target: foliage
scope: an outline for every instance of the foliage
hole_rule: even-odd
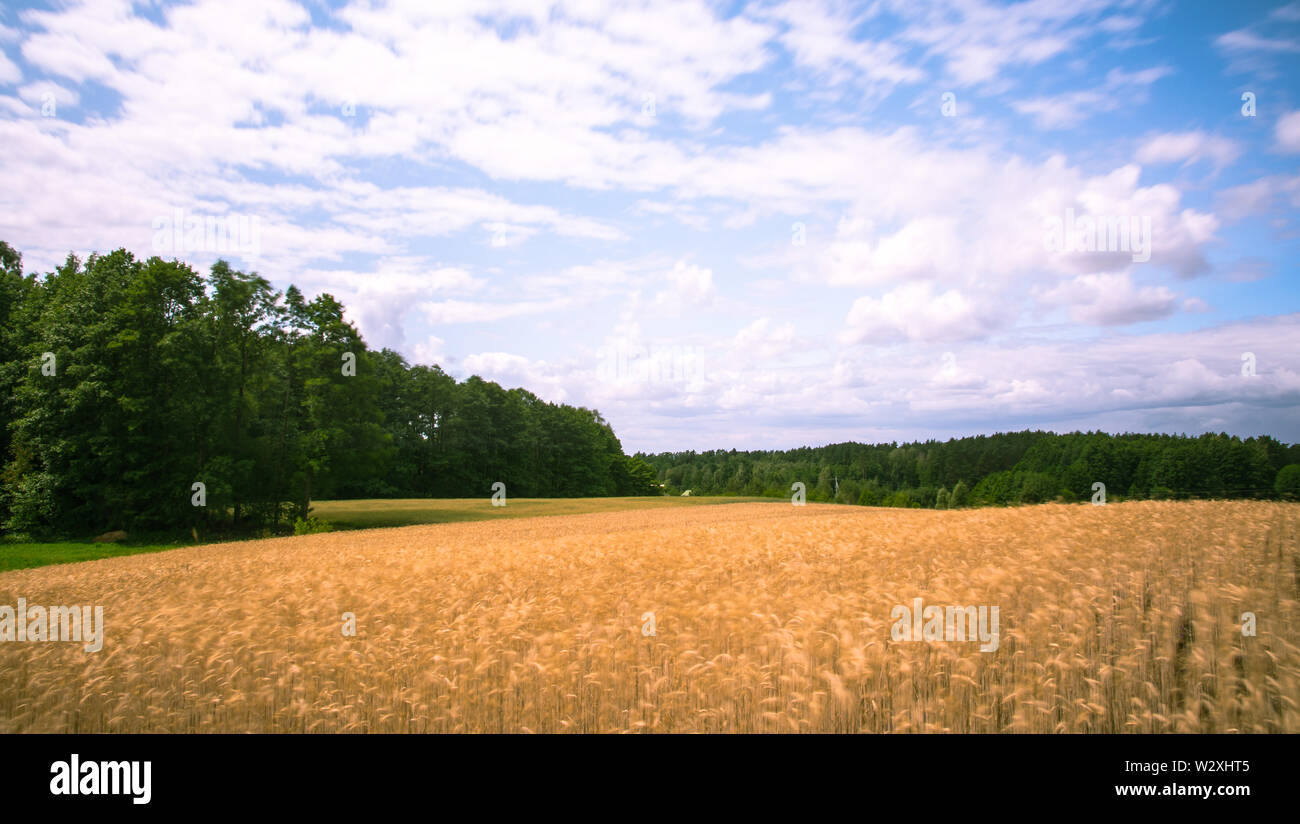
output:
[[[1279,496],[1288,500],[1295,500],[1300,499],[1300,464],[1289,464],[1278,471],[1275,482],[1275,490]]]
[[[707,495],[745,494],[783,496],[796,480],[808,485],[808,501],[837,501],[872,506],[959,508],[974,505],[1014,505],[1060,500],[1068,502],[1091,500],[1093,482],[1105,483],[1109,501],[1118,501],[1123,493],[1134,498],[1264,498],[1300,494],[1300,478],[1289,474],[1285,492],[1278,472],[1285,464],[1300,462],[1300,445],[1284,445],[1267,436],[1245,439],[1212,432],[1198,437],[1135,434],[1111,435],[1100,432],[1057,434],[1036,430],[939,441],[876,444],[846,443],[781,451],[706,451],[640,455],[669,486]],[[832,495],[836,478],[841,492]]]
[[[305,535],[325,533],[333,531],[333,526],[327,521],[319,519],[315,517],[310,516],[306,519],[300,518],[296,519],[294,525],[294,535]]]
[[[288,530],[320,498],[399,497],[488,497],[495,482],[504,482],[511,496],[602,496],[658,493],[654,469],[626,455],[608,423],[594,410],[547,403],[523,389],[508,390],[474,375],[460,383],[436,366],[410,365],[397,352],[370,350],[336,298],[326,293],[309,300],[293,285],[280,294],[263,278],[217,261],[206,278],[181,261],[137,260],[125,249],[79,261],[75,256],[41,279],[21,274],[21,256],[0,241],[0,412],[9,424],[0,429],[0,524],[36,536],[92,534],[115,529],[229,534]],[[204,505],[195,504],[200,483]]]

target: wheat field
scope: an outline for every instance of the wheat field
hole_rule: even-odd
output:
[[[756,503],[368,530],[199,547],[0,574],[0,604],[104,605],[106,632],[101,652],[67,642],[0,642],[0,732],[1300,732],[1300,505],[1263,502],[1128,502],[1119,504],[941,511]],[[919,597],[928,605],[998,605],[1001,637],[997,650],[981,653],[978,642],[893,640],[891,609]],[[1257,616],[1254,636],[1241,633],[1243,612]],[[355,614],[356,635],[342,633],[346,612]]]

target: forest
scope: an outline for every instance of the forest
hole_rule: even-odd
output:
[[[334,498],[491,496],[493,483],[504,482],[510,497],[574,497],[652,494],[660,491],[647,464],[626,456],[610,425],[594,410],[545,402],[523,389],[507,389],[475,376],[460,382],[437,366],[411,365],[393,350],[370,350],[338,301],[327,293],[309,300],[293,285],[279,293],[266,279],[217,262],[206,277],[178,260],[139,260],[125,250],[67,261],[45,277],[23,272],[21,254],[0,241],[0,481],[0,523],[7,532],[36,536],[92,534],[111,530],[196,531],[205,535],[285,530],[307,515],[312,500]]]
[[[654,469],[669,494],[770,496],[790,498],[793,483],[804,483],[806,500],[866,505],[946,509],[964,506],[1093,500],[1098,491],[1093,484],[1103,483],[1106,500],[1212,498],[1297,498],[1300,494],[1300,445],[1285,445],[1268,436],[1244,439],[1224,434],[1182,435],[1023,431],[936,441],[878,444],[846,443],[781,451],[718,451],[636,454]]]

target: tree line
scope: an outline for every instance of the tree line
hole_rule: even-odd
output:
[[[475,376],[460,382],[437,366],[411,365],[394,350],[370,350],[336,298],[324,293],[309,301],[294,285],[279,293],[265,278],[217,262],[205,276],[178,260],[138,260],[126,250],[67,261],[44,277],[22,272],[22,255],[0,240],[0,528],[29,535],[75,535],[120,529],[160,532],[200,529],[206,534],[288,529],[318,498],[487,497],[496,481],[521,498],[660,494],[790,496],[792,483],[805,483],[808,500],[930,508],[1089,499],[1100,481],[1109,498],[1300,497],[1300,447],[1261,437],[1022,432],[899,444],[846,443],[781,451],[716,451],[625,455],[610,425],[594,410],[543,401],[521,387],[509,390]]]
[[[125,249],[80,260],[75,256],[44,277],[23,273],[21,254],[0,242],[0,526],[28,535],[76,535],[118,529],[160,532],[197,529],[209,534],[284,528],[307,515],[312,499],[370,497],[489,497],[494,482],[503,482],[511,496],[544,497],[632,495],[660,492],[650,467],[625,455],[611,427],[597,411],[543,401],[524,389],[507,389],[475,376],[459,382],[437,366],[410,365],[394,350],[370,350],[336,298],[326,293],[309,300],[294,285],[277,292],[266,279],[218,261],[205,276],[179,260],[137,259]]]
[[[1300,444],[1285,445],[1268,436],[1243,439],[1225,434],[1183,435],[1023,431],[936,441],[879,444],[845,443],[780,451],[739,451],[669,452],[637,456],[652,466],[669,494],[766,496],[790,497],[793,483],[804,483],[807,500],[881,506],[947,508],[963,506],[1091,500],[1098,491],[1093,484],[1103,483],[1108,502],[1128,498],[1300,498]]]

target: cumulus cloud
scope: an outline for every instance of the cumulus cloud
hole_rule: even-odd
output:
[[[1178,309],[1178,296],[1163,286],[1136,287],[1128,273],[1081,275],[1045,293],[1042,299],[1044,304],[1068,306],[1072,320],[1081,323],[1104,326],[1124,325],[1166,317]]]
[[[1196,431],[1201,428],[1248,432],[1268,431],[1292,439],[1300,406],[1300,371],[1292,354],[1300,344],[1300,315],[1286,315],[1177,333],[1101,334],[1064,340],[972,341],[880,349],[873,345],[820,351],[812,364],[802,361],[807,352],[795,350],[779,361],[750,364],[724,363],[688,394],[675,392],[651,403],[630,398],[600,406],[615,426],[629,430],[623,441],[632,449],[668,441],[678,448],[799,446],[801,436],[815,430],[819,442],[854,439],[898,440],[1040,425],[1061,429],[1088,428],[1098,422],[1113,430]],[[701,423],[743,408],[747,421],[742,433],[709,426],[701,433]],[[1241,352],[1256,354],[1258,375],[1250,379],[1240,376]]]
[[[666,288],[658,292],[653,301],[653,309],[663,312],[679,312],[685,309],[707,305],[718,295],[713,282],[713,274],[711,270],[679,260],[671,270],[665,274]]]
[[[798,335],[792,323],[773,322],[771,318],[763,317],[755,320],[737,332],[731,343],[732,360],[743,362],[767,362],[787,356],[800,344]]]
[[[788,256],[794,269],[804,280],[848,287],[894,288],[888,295],[860,297],[846,322],[845,340],[918,339],[926,328],[948,338],[992,333],[1014,321],[1029,282],[1046,291],[1081,275],[1114,275],[1113,285],[1124,286],[1136,261],[1185,278],[1208,271],[1205,249],[1220,225],[1215,215],[1183,207],[1179,190],[1167,184],[1141,185],[1139,167],[1126,166],[1104,175],[1087,176],[1055,157],[1037,166],[1014,161],[996,165],[980,154],[947,151],[931,159],[924,147],[904,144],[922,162],[892,175],[905,183],[897,197],[857,199],[850,214],[836,222],[832,235]],[[1078,309],[1078,317],[1109,324],[1128,318],[1147,320],[1166,297],[1163,293],[1123,290],[1116,297],[1140,305],[1140,311],[1124,312],[1102,301],[1092,310]],[[1093,247],[1053,248],[1049,241],[1051,221],[1076,223],[1084,218],[1100,229]],[[1124,227],[1123,244],[1110,249],[1107,228],[1112,221]],[[978,203],[971,203],[969,192],[981,192]]]
[[[412,344],[410,348],[411,354],[411,363],[429,366],[437,365],[445,368],[449,362],[445,349],[446,342],[441,338],[430,334],[425,338]]]
[[[895,288],[878,298],[863,296],[854,301],[846,318],[842,340],[847,343],[881,343],[901,340],[920,341],[962,340],[982,336],[1007,321],[1002,309],[986,305],[954,289],[937,292],[931,283],[910,283]]]
[[[378,261],[373,269],[366,271],[343,269],[307,269],[295,274],[294,281],[308,296],[327,291],[340,300],[348,310],[349,319],[357,323],[372,346],[396,348],[406,345],[405,322],[407,314],[430,295],[469,295],[484,289],[485,280],[462,268],[431,265],[425,260],[414,257],[393,257]],[[420,357],[428,356],[429,350],[424,350]]]
[[[495,381],[508,388],[522,387],[545,400],[557,403],[569,402],[570,397],[563,380],[557,376],[555,366],[543,360],[535,360],[518,354],[497,351],[471,354],[463,359],[459,371],[461,379],[475,374],[485,379]]]
[[[322,9],[284,0],[204,0],[143,12],[127,2],[97,2],[24,12],[0,31],[0,176],[0,235],[23,251],[29,268],[48,269],[67,254],[121,246],[150,255],[153,219],[174,212],[260,218],[261,255],[242,264],[276,281],[339,296],[372,345],[397,346],[415,362],[447,364],[559,399],[600,405],[630,446],[793,445],[787,439],[896,437],[904,427],[988,427],[1025,421],[1114,421],[1155,426],[1201,420],[1187,403],[1212,407],[1203,420],[1243,421],[1292,403],[1296,323],[1277,317],[1214,330],[1122,336],[1122,327],[1209,309],[1191,276],[1210,271],[1210,249],[1225,243],[1220,274],[1241,283],[1286,271],[1272,248],[1242,247],[1233,222],[1261,216],[1278,236],[1300,201],[1300,178],[1281,164],[1300,147],[1294,112],[1282,115],[1264,135],[1216,133],[1189,112],[1181,131],[1159,134],[1145,117],[1099,117],[1141,99],[1172,71],[1195,72],[1195,65],[1102,66],[1124,44],[1159,21],[1145,2],[1021,3],[794,0],[724,8],[704,0],[443,4],[399,0]],[[1150,221],[1148,262],[1123,249],[1049,249],[1047,226],[1066,217]],[[1275,60],[1291,54],[1290,6],[1216,40],[1228,60]],[[1235,176],[1221,189],[1169,179],[1195,162]],[[1232,359],[1247,349],[1261,355],[1261,382],[1232,382]],[[940,119],[939,93],[960,91],[960,117]],[[1092,143],[1058,127],[1104,125],[1104,139]],[[71,117],[34,117],[47,92]],[[216,252],[178,250],[197,267],[211,264]],[[806,224],[806,245],[791,245],[791,222]],[[1215,319],[1241,308],[1214,296]],[[1047,133],[1026,131],[1016,109]],[[1263,158],[1245,174],[1236,160]]]

